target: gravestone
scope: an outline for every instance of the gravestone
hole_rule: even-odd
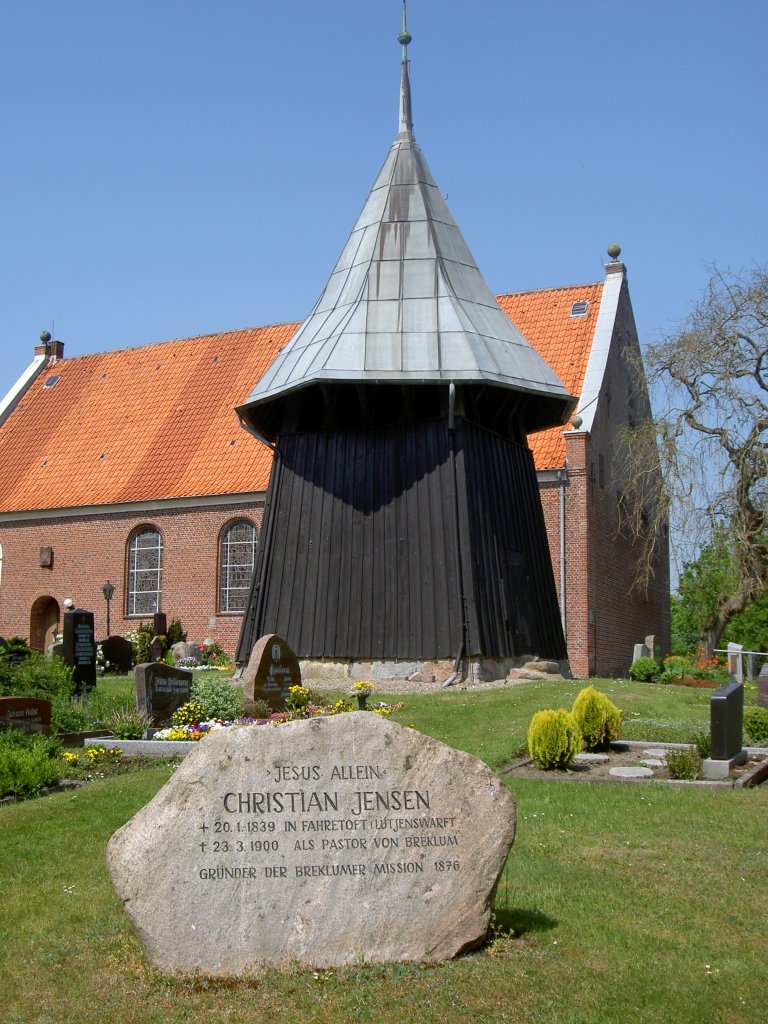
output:
[[[633,664],[641,658],[644,657],[648,657],[650,652],[647,646],[644,643],[634,644],[632,663]]]
[[[710,699],[710,728],[711,750],[710,757],[702,762],[702,773],[704,777],[710,779],[726,777],[734,765],[744,762],[747,758],[747,753],[743,746],[743,717],[744,691],[742,683],[732,681],[713,692]]]
[[[757,700],[758,706],[768,708],[768,660],[763,665],[757,678]]]
[[[171,650],[175,661],[186,660],[193,660],[196,664],[201,664],[201,655],[200,648],[196,644],[185,641],[178,641],[172,645]]]
[[[189,701],[193,676],[191,671],[169,666],[163,662],[151,662],[135,666],[134,675],[138,709],[146,712],[152,719],[155,726],[161,725],[169,719],[175,710]]]
[[[47,735],[50,731],[51,717],[51,702],[47,700],[27,697],[12,697],[0,697],[0,726],[12,726],[27,734],[42,733]]]
[[[163,642],[160,635],[155,635],[150,642],[150,658],[152,662],[164,661],[164,651]]]
[[[243,689],[245,701],[264,700],[275,710],[281,710],[285,708],[290,686],[301,686],[301,674],[298,660],[286,642],[276,635],[272,634],[262,637],[254,646],[248,663],[239,682]]]
[[[113,635],[102,641],[101,646],[105,661],[109,663],[110,668],[122,674],[130,672],[133,662],[133,648],[129,640],[121,636]]]
[[[648,651],[648,655],[657,661],[661,661],[662,650],[661,649],[661,643],[653,633],[645,637],[644,644]]]
[[[76,695],[80,695],[94,688],[96,684],[96,647],[94,635],[94,613],[79,609],[73,609],[63,614],[63,658],[66,664],[72,667]]]
[[[743,670],[743,660],[742,655],[743,645],[729,642],[727,646],[727,653],[728,669],[729,675],[739,683],[743,683],[744,679]]]
[[[453,957],[480,944],[487,933],[493,892],[514,837],[515,807],[512,795],[488,767],[470,755],[368,712],[354,712],[272,726],[240,726],[212,733],[193,750],[159,793],[109,840],[107,859],[113,882],[153,964],[163,972],[224,977],[258,973],[266,967],[287,967],[292,961],[323,967],[365,962],[434,961]]]
[[[167,617],[165,613],[161,612],[156,612],[153,616],[153,631],[155,635],[167,636],[168,627],[167,626]]]

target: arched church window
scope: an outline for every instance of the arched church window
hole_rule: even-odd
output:
[[[160,603],[162,586],[163,546],[162,536],[156,529],[149,527],[142,527],[131,536],[128,549],[127,596],[127,605],[126,612],[128,616],[138,616],[151,615],[160,610]]]
[[[250,520],[238,520],[227,525],[220,533],[218,599],[218,612],[242,612],[246,608],[254,567],[257,542],[257,533],[255,525]]]

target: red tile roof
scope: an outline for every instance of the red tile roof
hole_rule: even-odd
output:
[[[241,427],[233,408],[245,400],[254,382],[297,328],[294,323],[162,343],[57,361],[36,379],[0,431],[0,511],[30,510],[263,490],[268,485],[271,452]],[[59,378],[52,387],[45,386],[55,375]]]
[[[246,400],[249,391],[299,325],[292,323],[222,333],[61,360],[46,369],[33,383],[0,430],[0,513],[259,491],[267,488],[271,463],[271,452],[240,426],[233,408]],[[571,394],[580,393],[603,285],[595,285],[500,296],[502,308],[559,375]],[[553,468],[564,464],[564,445],[559,427],[530,437],[538,468]],[[589,301],[588,316],[570,319],[572,302]]]
[[[497,296],[500,306],[523,334],[555,371],[571,394],[580,396],[593,339],[603,288],[602,283]],[[529,444],[533,452],[537,469],[559,468],[565,465],[565,444],[561,427],[556,427],[529,436]],[[586,316],[570,317],[572,307],[575,302],[588,302]]]

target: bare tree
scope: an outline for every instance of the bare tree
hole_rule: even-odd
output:
[[[637,586],[648,586],[659,534],[668,518],[678,565],[695,560],[702,547],[724,531],[733,563],[732,584],[718,595],[702,627],[702,642],[709,653],[716,647],[728,620],[764,591],[768,582],[768,270],[760,268],[737,274],[713,269],[707,290],[679,330],[644,350],[647,381],[657,410],[654,420],[627,431],[620,474],[625,483],[622,523],[638,544]]]

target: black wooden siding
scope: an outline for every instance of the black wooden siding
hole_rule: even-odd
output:
[[[464,546],[469,552],[476,614],[472,636],[472,651],[490,657],[511,657],[529,653],[557,660],[567,656],[546,531],[533,458],[531,451],[487,429],[464,422],[462,466],[467,497],[466,508],[468,538]]]
[[[300,658],[417,659],[455,658],[464,642],[466,654],[505,657],[530,651],[553,658],[565,655],[547,543],[531,452],[489,431],[458,420],[454,437],[457,490],[454,494],[451,440],[445,419],[389,427],[280,436],[272,472],[254,581],[237,655],[243,662],[259,636],[273,632],[283,636]],[[461,540],[457,545],[456,506]],[[459,580],[463,581],[465,612]]]

